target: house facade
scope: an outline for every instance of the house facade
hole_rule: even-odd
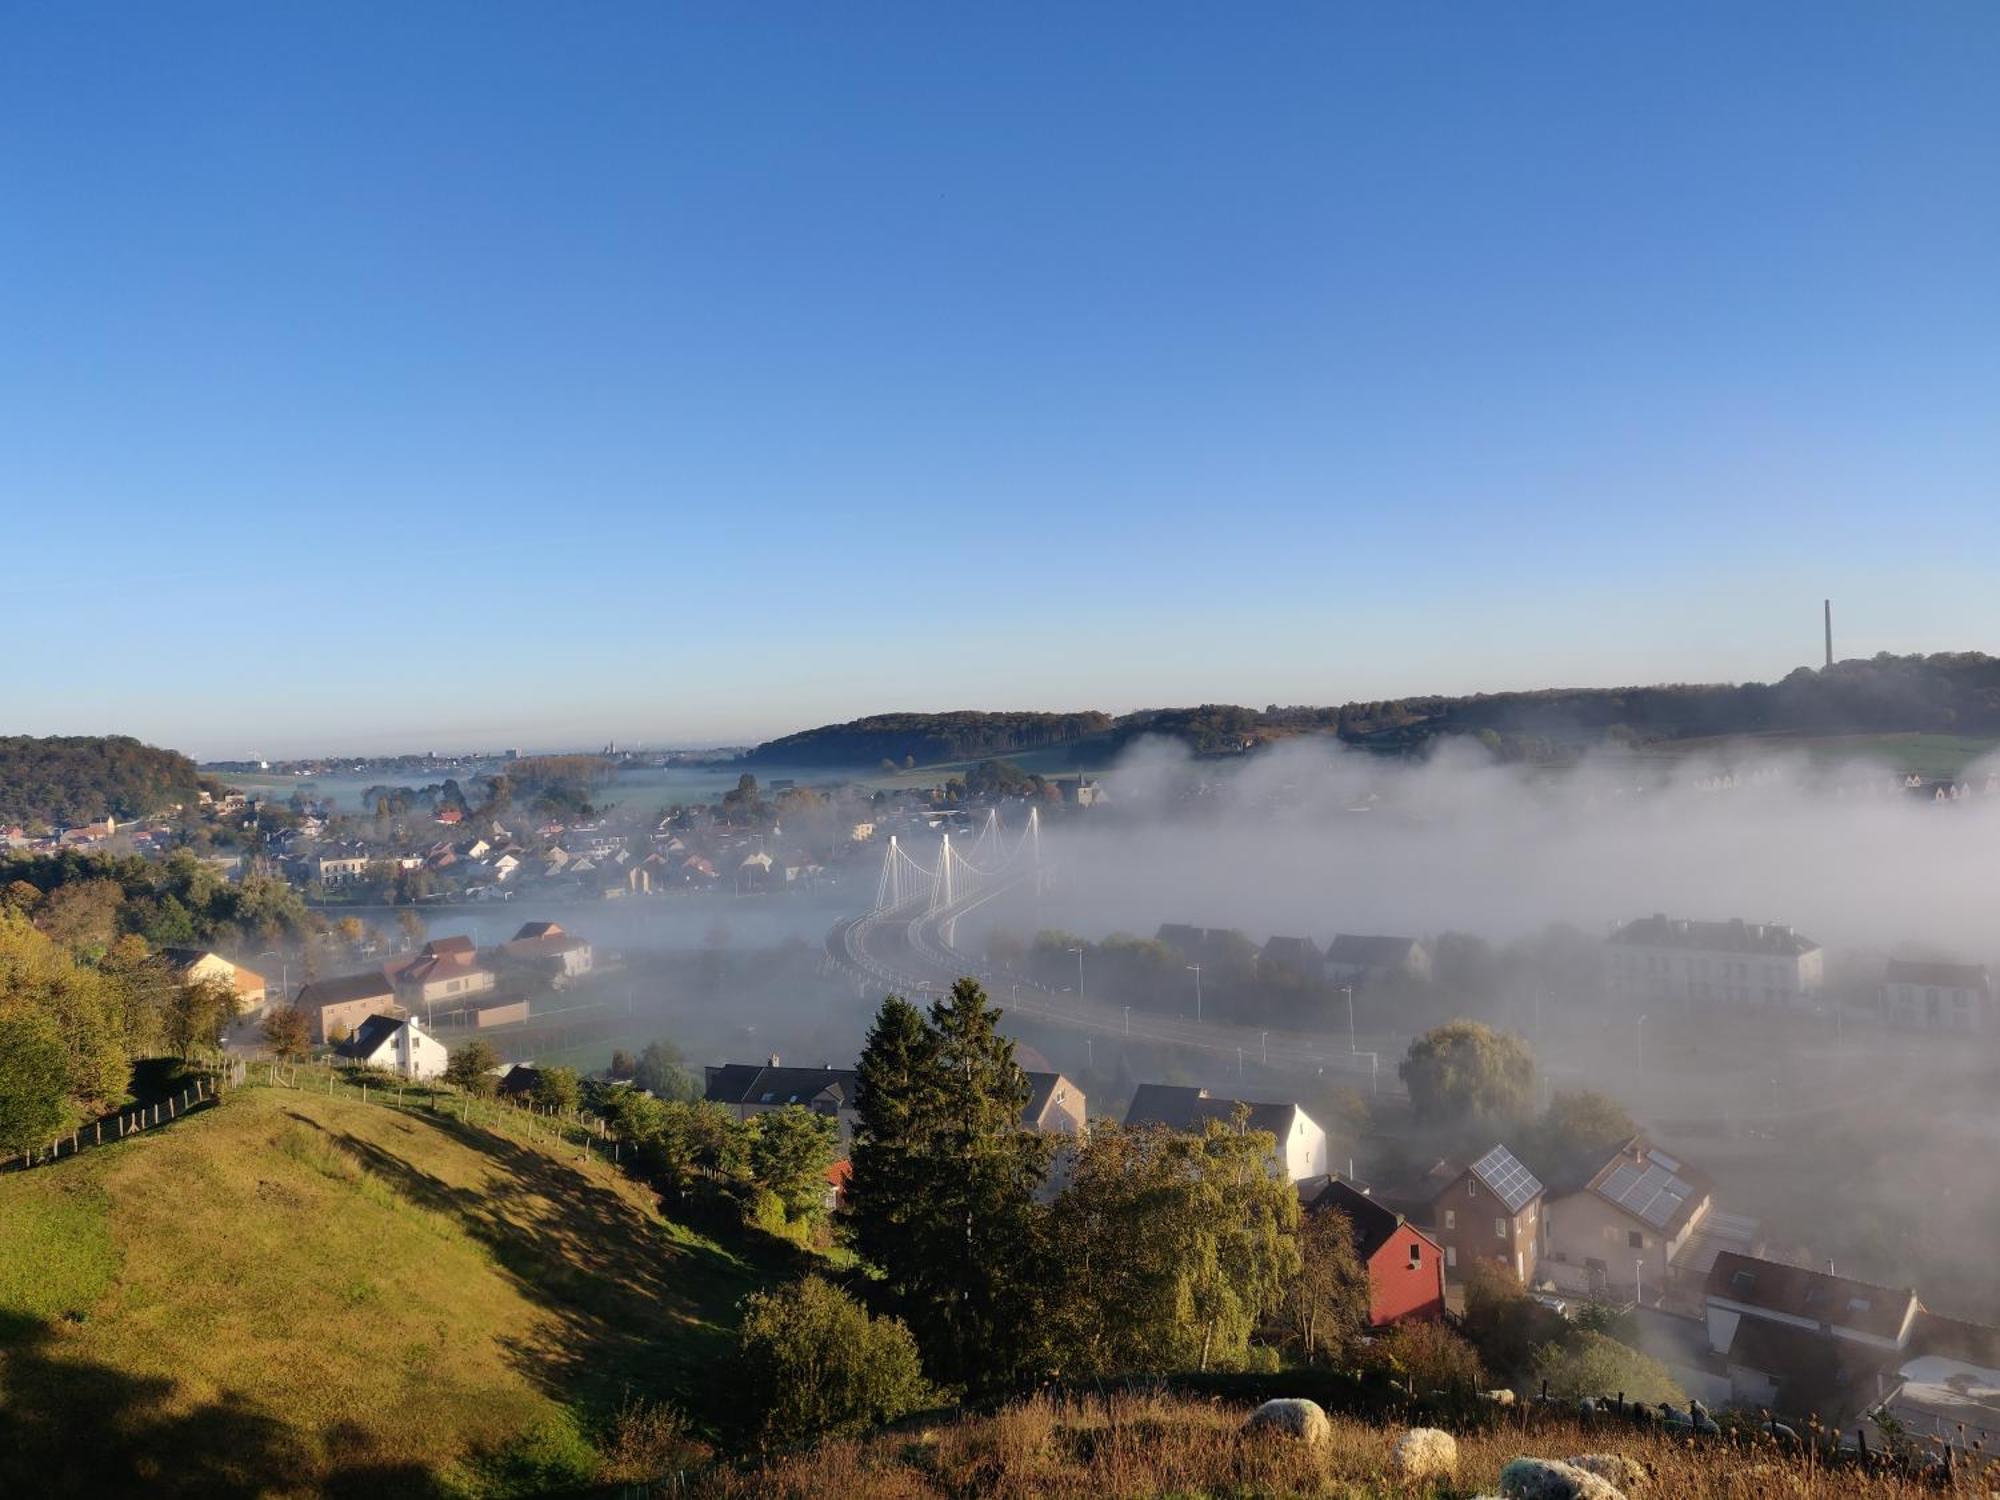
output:
[[[299,992],[295,1003],[309,1018],[313,1042],[323,1044],[351,1034],[372,1015],[401,1015],[394,987],[378,970],[307,983]]]
[[[1432,973],[1431,955],[1417,939],[1386,935],[1342,934],[1336,935],[1326,951],[1324,973],[1329,983],[1347,985],[1397,979],[1427,981]]]
[[[442,1003],[462,1002],[492,990],[498,982],[493,972],[477,962],[477,951],[470,938],[457,936],[431,940],[415,955],[386,964],[383,973],[392,983],[399,1002],[406,1007],[433,1007]]]
[[[1984,966],[1947,963],[1892,960],[1887,964],[1881,991],[1882,1016],[1887,1024],[1907,1029],[1983,1034],[1993,1028],[1993,1002],[1991,978]]]
[[[1274,1170],[1281,1179],[1294,1184],[1326,1173],[1328,1155],[1325,1131],[1295,1103],[1265,1103],[1214,1097],[1205,1088],[1159,1084],[1141,1084],[1123,1122],[1129,1127],[1162,1126],[1174,1130],[1200,1132],[1212,1121],[1234,1126],[1241,1117],[1244,1129],[1269,1132],[1275,1141]]]
[[[168,948],[163,955],[177,977],[184,983],[213,982],[228,986],[235,994],[238,1015],[263,1007],[268,997],[268,985],[264,976],[209,950],[181,948]]]
[[[1486,1260],[1510,1270],[1524,1285],[1533,1285],[1539,1269],[1545,1191],[1541,1182],[1503,1145],[1497,1145],[1468,1167],[1436,1174],[1445,1184],[1430,1202],[1429,1234],[1443,1248],[1447,1277],[1461,1279],[1475,1261]]]
[[[707,1066],[704,1100],[724,1105],[741,1121],[758,1114],[796,1105],[837,1121],[841,1154],[845,1155],[856,1119],[855,1102],[856,1073],[852,1069],[785,1067],[775,1053],[766,1064],[728,1064]]]
[[[350,1038],[335,1049],[336,1055],[351,1065],[378,1068],[413,1081],[443,1076],[448,1062],[448,1048],[426,1031],[416,1019],[374,1015],[363,1021]]]
[[[1308,1213],[1338,1211],[1345,1216],[1351,1228],[1357,1256],[1367,1270],[1370,1284],[1369,1325],[1381,1329],[1408,1320],[1437,1321],[1446,1312],[1446,1277],[1444,1248],[1410,1221],[1344,1181],[1332,1179],[1302,1204]]]
[[[593,967],[593,951],[589,941],[568,932],[556,922],[539,921],[523,924],[511,940],[502,946],[501,952],[508,958],[533,965],[553,977],[570,978],[589,973]]]
[[[1606,941],[1607,977],[1612,995],[1631,1004],[1656,1003],[1747,1006],[1801,1004],[1816,998],[1823,986],[1824,964],[1821,946],[1787,926],[1776,924],[1676,919],[1657,914],[1624,924]]]
[[[1816,1411],[1839,1422],[1875,1402],[1906,1357],[1923,1311],[1914,1290],[1889,1288],[1756,1257],[1725,1253],[1717,1256],[1704,1290],[1710,1348],[1725,1359],[1735,1402],[1793,1412]]]
[[[1672,1268],[1708,1216],[1712,1205],[1712,1190],[1707,1177],[1637,1138],[1624,1144],[1605,1161],[1582,1190],[1552,1199],[1546,1206],[1542,1272],[1559,1290],[1575,1295],[1641,1300],[1648,1291],[1656,1297],[1666,1288]]]

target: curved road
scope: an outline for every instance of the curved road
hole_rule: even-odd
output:
[[[952,949],[943,935],[954,921],[1032,877],[1026,873],[933,913],[918,905],[841,920],[828,934],[825,951],[832,965],[855,982],[860,993],[873,989],[914,995],[943,990],[959,977],[976,977],[1005,1009],[1046,1024],[1097,1034],[1183,1047],[1272,1067],[1339,1077],[1367,1093],[1403,1095],[1392,1058],[1367,1051],[1351,1051],[1329,1036],[1164,1017],[1132,1007],[1100,1005],[1066,991],[1056,991],[1015,971],[997,972],[983,961]]]

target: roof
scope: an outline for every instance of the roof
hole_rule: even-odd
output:
[[[393,986],[379,971],[365,971],[360,973],[334,977],[305,984],[299,993],[297,1003],[303,1009],[314,1009],[366,999],[393,999]]]
[[[1726,1251],[1717,1255],[1706,1284],[1706,1296],[1770,1313],[1811,1320],[1885,1338],[1898,1339],[1918,1305],[1914,1290],[1896,1289]]]
[[[1669,1237],[1677,1233],[1711,1197],[1713,1191],[1705,1177],[1669,1155],[1634,1140],[1618,1150],[1592,1177],[1587,1189],[1625,1213],[1645,1223]]]
[[[550,921],[535,921],[522,924],[511,941],[520,942],[541,939],[562,935],[565,930],[557,923]],[[562,851],[551,851],[552,855]]]
[[[373,1015],[361,1022],[347,1041],[338,1045],[334,1050],[340,1056],[356,1059],[365,1059],[371,1055],[402,1026],[409,1023],[402,1019],[383,1015]]]
[[[1059,1087],[1075,1088],[1060,1072],[1024,1070],[1030,1089],[1028,1101],[1023,1111],[1023,1121],[1030,1125],[1038,1123]]]
[[[434,939],[426,943],[424,952],[430,956],[442,958],[463,958],[468,960],[476,955],[476,946],[470,937],[460,935]]]
[[[789,1104],[808,1105],[818,1102],[832,1103],[835,1108],[852,1108],[855,1095],[856,1072],[850,1069],[792,1067],[749,1064],[728,1064],[708,1068],[705,1100],[736,1105],[782,1106]]]
[[[1317,944],[1308,938],[1285,936],[1273,936],[1265,944],[1260,952],[1260,960],[1265,963],[1290,966],[1305,971],[1315,970],[1320,966],[1323,956]]]
[[[1935,962],[1891,960],[1886,964],[1885,983],[1971,990],[1991,994],[1991,984],[1988,972],[1983,966]]]
[[[1127,1126],[1155,1125],[1182,1131],[1201,1131],[1210,1120],[1233,1124],[1239,1105],[1248,1109],[1248,1129],[1270,1132],[1282,1140],[1290,1135],[1295,1117],[1303,1113],[1295,1103],[1265,1103],[1212,1097],[1203,1088],[1149,1083],[1139,1085],[1124,1122]]]
[[[1344,1181],[1334,1179],[1329,1181],[1305,1207],[1311,1212],[1338,1211],[1346,1216],[1351,1226],[1357,1255],[1366,1264],[1407,1222],[1401,1214],[1393,1211]]]
[[[1540,1181],[1503,1145],[1495,1145],[1468,1170],[1504,1204],[1510,1214],[1517,1213],[1544,1190]]]
[[[170,966],[183,973],[206,959],[213,958],[229,966],[232,985],[240,993],[265,988],[268,983],[263,975],[212,950],[193,948],[171,947],[162,951]]]
[[[503,945],[503,951],[511,956],[532,957],[539,955],[554,955],[589,949],[590,943],[581,937],[564,933],[558,928],[555,933],[546,936],[512,939]]]
[[[1341,933],[1336,935],[1327,950],[1327,962],[1370,967],[1388,967],[1404,962],[1416,945],[1416,939],[1386,935],[1362,935]]]
[[[1658,914],[1626,923],[1608,941],[1627,946],[1668,947],[1703,951],[1795,958],[1818,950],[1820,945],[1785,925],[1765,923],[1747,923],[1739,919],[1716,921],[1674,919]]]

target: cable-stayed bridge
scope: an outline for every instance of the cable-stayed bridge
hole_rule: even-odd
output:
[[[1059,867],[1045,847],[1038,810],[1030,810],[1024,825],[1009,831],[993,810],[971,839],[942,833],[935,848],[914,853],[893,835],[885,848],[873,906],[866,912],[836,924],[825,943],[829,967],[854,983],[858,999],[898,993],[914,998],[945,990],[959,977],[977,977],[1004,1009],[1035,1020],[1092,1033],[1181,1046],[1236,1059],[1239,1073],[1247,1062],[1347,1076],[1364,1090],[1402,1092],[1393,1075],[1383,1079],[1376,1053],[1357,1051],[1330,1038],[1167,1017],[1121,1005],[1092,1005],[1080,981],[1076,990],[1055,990],[1026,973],[995,973],[986,958],[960,952],[954,945],[958,920],[986,903],[1025,889],[1044,891]]]

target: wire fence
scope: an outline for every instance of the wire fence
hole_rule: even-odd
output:
[[[219,1067],[201,1072],[177,1092],[139,1105],[127,1107],[53,1138],[46,1144],[37,1143],[0,1162],[0,1171],[22,1171],[64,1160],[90,1149],[127,1139],[175,1122],[216,1103],[227,1088],[245,1083],[247,1066],[242,1060],[233,1060]]]

